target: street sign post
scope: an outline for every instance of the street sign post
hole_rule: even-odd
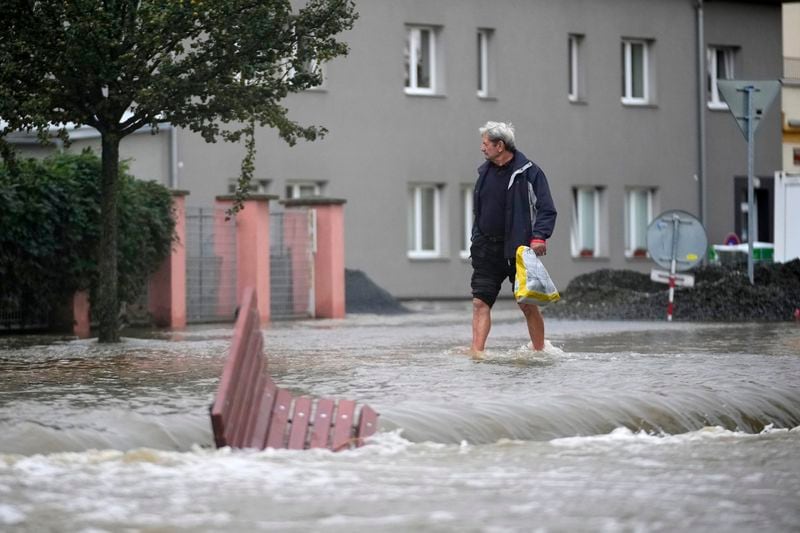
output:
[[[761,120],[780,90],[780,82],[776,80],[754,81],[732,80],[717,80],[719,89],[737,123],[742,131],[747,141],[748,177],[748,276],[751,284],[754,284],[753,245],[757,237],[754,233],[755,224],[754,215],[754,191],[753,187],[754,175],[754,134],[760,124]]]
[[[699,220],[687,212],[679,210],[671,210],[663,213],[656,217],[650,224],[647,231],[647,246],[649,255],[659,266],[671,269],[667,272],[654,269],[651,272],[651,280],[669,284],[669,297],[667,311],[667,320],[671,322],[673,313],[674,290],[675,286],[685,286],[690,287],[694,285],[694,277],[690,275],[681,275],[676,272],[687,270],[701,262],[706,252],[708,244],[705,230]]]
[[[656,269],[651,269],[651,273],[650,277],[652,281],[660,283],[670,283],[670,277],[674,277],[674,285],[677,286],[689,287],[690,288],[694,286],[695,277],[690,274],[680,274],[676,273],[672,274],[667,271]]]

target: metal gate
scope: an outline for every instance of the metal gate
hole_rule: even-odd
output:
[[[308,209],[293,209],[270,214],[270,284],[271,298],[270,311],[273,319],[314,317],[314,270],[313,266],[315,239],[315,213]]]
[[[225,209],[220,207],[186,207],[186,303],[187,323],[234,321],[236,306],[237,269],[236,260],[237,248],[235,219],[225,220]]]

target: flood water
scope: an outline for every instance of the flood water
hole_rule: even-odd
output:
[[[127,332],[123,343],[113,346],[53,337],[0,337],[0,531],[468,531],[620,531],[800,531],[800,327],[796,324],[690,324],[686,323],[547,321],[549,348],[539,355],[529,351],[522,316],[509,302],[499,302],[485,359],[476,362],[466,354],[471,339],[469,303],[417,303],[413,314],[394,316],[352,315],[345,319],[277,323],[264,330],[269,369],[277,383],[296,393],[354,399],[380,412],[380,431],[365,447],[347,452],[214,449],[208,412],[225,358],[232,326],[192,327],[180,333]]]

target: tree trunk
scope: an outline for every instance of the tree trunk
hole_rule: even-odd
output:
[[[99,323],[99,342],[104,343],[119,342],[119,312],[117,252],[118,226],[119,150],[120,136],[116,133],[102,132],[101,214],[101,232],[98,252],[99,284],[97,294],[97,307]]]

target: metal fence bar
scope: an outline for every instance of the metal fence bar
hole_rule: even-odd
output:
[[[314,313],[313,233],[313,212],[307,209],[292,209],[270,214],[270,312],[273,319],[286,319],[312,317]]]
[[[784,79],[800,82],[800,57],[784,57]]]
[[[225,212],[224,208],[186,207],[187,295],[187,323],[233,321],[236,307],[236,255],[237,251],[235,219],[225,221]]]

